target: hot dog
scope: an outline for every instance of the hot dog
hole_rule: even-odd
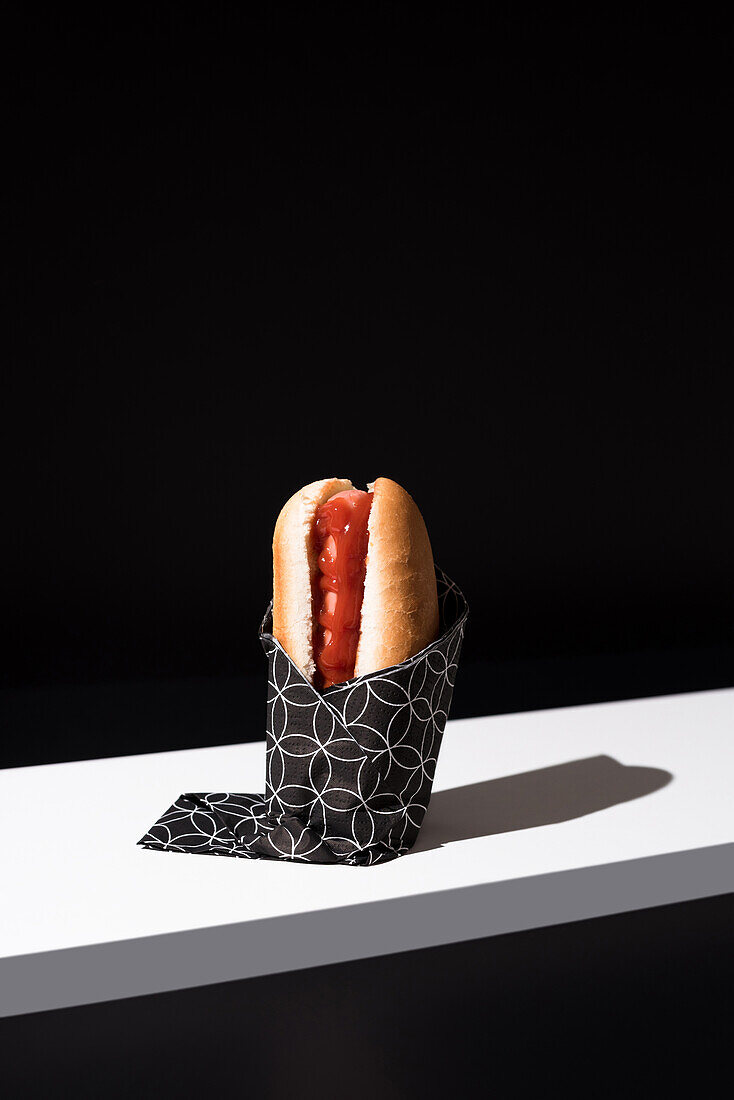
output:
[[[421,513],[408,493],[392,480],[380,477],[363,492],[346,479],[330,478],[307,485],[291,497],[279,514],[273,538],[273,634],[309,681],[320,690],[398,664],[415,655],[437,637],[439,617],[435,575],[431,545]]]

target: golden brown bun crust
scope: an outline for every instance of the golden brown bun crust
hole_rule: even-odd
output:
[[[389,478],[378,478],[374,484],[374,496],[369,519],[369,537],[366,575],[359,644],[356,661],[355,676],[361,676],[402,662],[415,655],[437,637],[439,625],[437,590],[431,545],[423,518],[416,504],[403,488]]]
[[[353,487],[347,479],[329,478],[309,484],[293,495],[282,509],[276,523],[273,542],[273,635],[308,679],[312,682],[315,671],[313,655],[313,634],[312,579],[317,571],[317,558],[312,533],[316,512],[323,503],[336,493]]]

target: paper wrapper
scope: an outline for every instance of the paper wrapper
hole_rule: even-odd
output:
[[[259,632],[269,665],[266,741],[266,794],[183,793],[138,843],[147,848],[167,851],[367,866],[406,854],[416,841],[428,805],[440,746],[450,707],[468,610],[462,592],[437,568],[440,621],[440,637],[410,660],[322,691],[313,688],[271,633],[271,604]]]

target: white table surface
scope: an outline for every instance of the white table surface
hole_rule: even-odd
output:
[[[370,868],[319,866],[166,853],[141,849],[135,843],[181,791],[263,791],[264,743],[107,759],[0,771],[0,808],[4,841],[0,849],[0,1015],[11,1015],[206,984],[450,943],[725,893],[734,889],[734,813],[730,791],[734,767],[734,689],[449,722],[440,756],[431,806],[417,847],[406,857]]]

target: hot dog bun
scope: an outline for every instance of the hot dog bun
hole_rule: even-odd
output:
[[[417,653],[437,637],[439,620],[436,581],[431,545],[422,515],[410,495],[397,483],[387,478],[378,478],[372,487],[374,494],[369,523],[369,541],[360,634],[355,671],[355,676],[361,676],[402,662]]]
[[[427,531],[420,511],[404,488],[388,478],[378,478],[370,487],[373,497],[368,526],[369,535],[364,592],[355,676],[365,675],[405,661],[434,640],[438,633],[439,617],[433,556]],[[273,543],[274,600],[273,607],[273,634],[311,683],[316,671],[313,650],[314,611],[311,586],[318,570],[313,528],[317,510],[335,494],[354,488],[348,479],[331,478],[309,484],[291,497],[278,516]]]

